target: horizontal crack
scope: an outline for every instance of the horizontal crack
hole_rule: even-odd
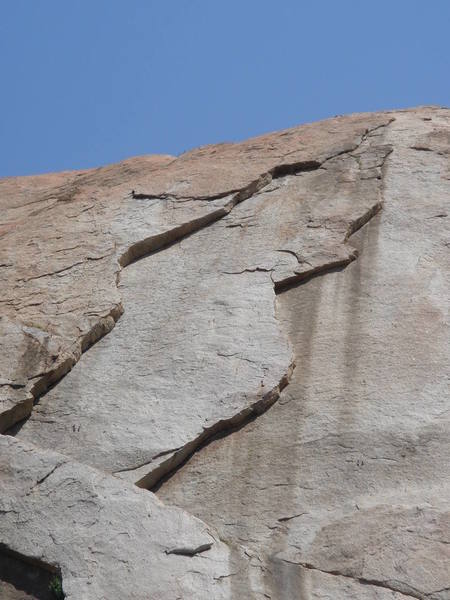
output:
[[[207,543],[194,548],[185,547],[175,548],[169,550],[165,550],[166,555],[178,555],[190,557],[194,557],[194,556],[202,553],[211,549],[213,544]]]
[[[415,146],[410,146],[410,149],[417,151],[426,152],[433,152],[438,155],[443,156],[447,156],[448,153],[443,152],[426,146],[414,145]]]
[[[272,169],[270,172],[272,176],[272,179],[276,179],[290,175],[296,175],[304,172],[308,172],[316,170],[320,168],[323,163],[318,161],[304,161],[295,163],[280,165]]]
[[[305,512],[302,512],[295,515],[285,517],[281,517],[276,520],[279,522],[286,522],[297,518],[309,513]]]
[[[248,268],[238,271],[223,271],[220,273],[231,275],[247,273],[262,272],[271,272],[274,270],[272,269],[261,267],[256,267],[254,268]]]
[[[168,199],[182,201],[203,201],[210,202],[216,200],[243,193],[248,188],[252,186],[255,182],[251,182],[248,186],[240,189],[232,189],[212,195],[201,196],[180,196],[176,194],[162,193],[158,195],[142,192],[131,191],[131,198],[141,200],[164,200]],[[270,180],[279,178],[288,175],[294,175],[319,169],[322,163],[318,161],[300,161],[300,162],[275,166],[266,173],[260,176],[258,179],[270,176]]]
[[[236,189],[223,192],[221,192],[214,195],[206,196],[179,196],[175,194],[165,193],[158,195],[137,192],[132,189],[131,196],[133,199],[142,200],[163,200],[170,199],[168,200],[189,201],[207,201],[209,202],[227,197],[227,196],[232,195],[240,191],[241,190]]]

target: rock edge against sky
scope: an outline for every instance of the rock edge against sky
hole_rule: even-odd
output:
[[[0,562],[15,561],[24,572],[33,567],[60,576],[66,599],[270,598],[274,599],[450,599],[449,299],[450,110],[437,107],[340,117],[232,144],[208,145],[179,156],[142,156],[99,169],[0,180],[0,262],[3,284],[0,346]],[[0,591],[7,599],[44,598],[38,588],[19,591],[17,578],[8,577],[0,570]]]

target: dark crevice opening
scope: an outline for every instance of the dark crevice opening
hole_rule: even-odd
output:
[[[61,575],[58,569],[37,560],[30,559],[12,551],[4,547],[0,546],[0,596],[1,600],[62,600],[64,596],[62,589]]]

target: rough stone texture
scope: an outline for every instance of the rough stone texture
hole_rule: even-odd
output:
[[[8,549],[32,561],[43,563],[49,570],[60,571],[67,600],[114,599],[132,598],[137,600],[180,598],[229,598],[228,547],[220,541],[207,526],[178,508],[164,506],[153,494],[88,467],[71,461],[57,453],[25,444],[8,436],[0,436],[0,474],[2,485],[0,500],[0,540],[7,540]]]
[[[450,117],[447,109],[429,108],[338,118],[234,144],[212,145],[175,157],[143,157],[95,170],[0,181],[0,267],[4,282],[0,323],[0,429],[18,438],[0,436],[0,547],[51,570],[60,570],[67,598],[245,598],[283,600],[400,600],[408,597],[433,600],[450,599],[449,415],[448,364]],[[140,490],[131,483],[156,490],[164,505],[148,490]],[[0,593],[15,594],[4,580]]]

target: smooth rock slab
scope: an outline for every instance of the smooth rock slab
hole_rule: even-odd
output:
[[[247,197],[267,183],[280,168],[302,165],[317,166],[332,156],[356,149],[368,131],[388,124],[393,118],[385,113],[338,118],[259,137],[240,143],[208,146],[188,152],[177,158],[157,155],[133,158],[114,165],[86,171],[68,172],[38,176],[0,179],[0,270],[2,282],[0,333],[0,383],[7,379],[5,372],[17,371],[28,375],[22,393],[18,395],[16,387],[4,384],[0,396],[0,433],[31,411],[30,399],[37,398],[72,368],[84,350],[113,328],[123,309],[117,284],[122,266],[225,215],[238,200]],[[42,365],[42,352],[23,354],[20,344],[5,343],[3,318],[13,322],[17,328],[30,327],[49,339],[52,348]]]
[[[1,181],[0,268],[4,276],[0,333],[0,431],[31,410],[32,400],[68,371],[90,345],[112,329],[124,306],[126,311],[117,328],[86,353],[75,369],[46,395],[17,434],[23,441],[0,437],[0,542],[27,560],[39,560],[46,569],[61,570],[65,591],[73,598],[237,598],[382,600],[408,598],[443,600],[449,599],[449,400],[448,389],[449,205],[449,111],[428,108],[337,119],[232,145],[204,147],[177,158],[143,157],[94,171]],[[185,512],[160,505],[153,495],[73,460],[84,461],[143,485],[153,485],[210,434],[251,417],[258,417],[238,432],[205,446],[158,490],[164,501],[186,508],[217,528],[222,538]],[[348,265],[295,289],[281,290],[320,272]],[[277,399],[284,384],[289,383],[276,404],[264,416],[259,413]],[[158,248],[160,252],[128,264]]]
[[[243,544],[260,565],[260,578],[252,570],[240,586],[256,596],[296,600],[306,569],[312,579],[304,598],[366,598],[395,596],[442,600],[450,598],[450,407],[448,369],[450,363],[448,301],[450,296],[449,111],[423,111],[399,114],[386,132],[385,141],[394,147],[384,167],[383,185],[384,209],[350,240],[360,251],[358,259],[341,272],[329,273],[277,296],[278,319],[283,322],[294,349],[297,368],[277,404],[247,427],[202,449],[157,492],[164,501],[183,507],[216,527],[223,538]],[[331,591],[330,582],[347,583],[354,591]]]
[[[66,600],[107,600],[131,598],[138,600],[155,600],[203,598],[230,598],[229,548],[202,522],[179,509],[165,506],[151,493],[72,461],[59,454],[20,442],[8,436],[0,436],[0,545],[30,561],[36,561],[47,569],[60,572]]]
[[[367,137],[355,151],[326,161],[321,168],[275,179],[260,192],[239,204],[226,217],[182,241],[131,265],[123,272],[119,289],[127,309],[114,331],[89,350],[74,369],[40,401],[30,418],[17,433],[18,437],[59,451],[78,460],[112,472],[122,471],[123,476],[148,487],[183,458],[210,433],[237,422],[253,410],[273,402],[291,375],[293,358],[288,340],[274,312],[275,288],[324,269],[346,264],[356,257],[355,249],[346,242],[349,235],[379,210],[381,197],[381,167],[391,148],[382,143],[382,129],[377,129],[377,135]]]

